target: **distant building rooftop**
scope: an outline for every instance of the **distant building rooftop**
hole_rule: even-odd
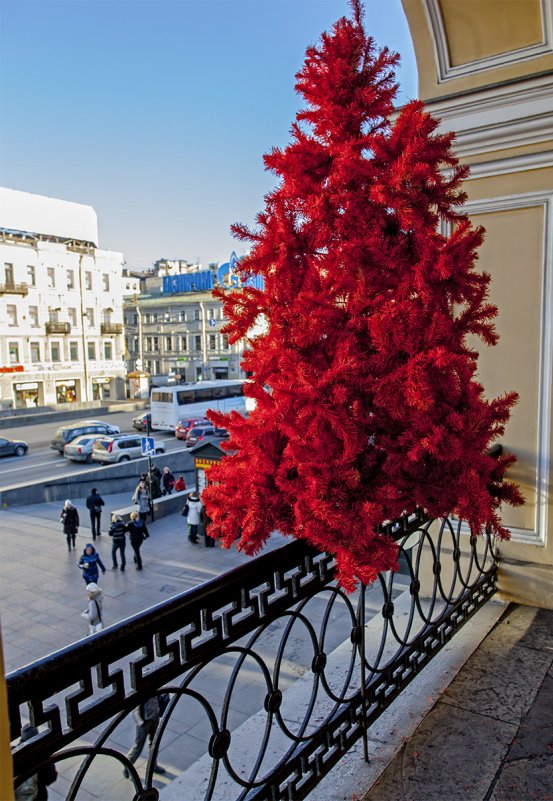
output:
[[[0,187],[0,228],[14,232],[23,232],[48,237],[86,242],[98,247],[98,235],[97,214],[91,206]]]

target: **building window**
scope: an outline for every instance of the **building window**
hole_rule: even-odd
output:
[[[93,342],[88,342],[87,345],[87,349],[88,359],[92,361],[96,361],[96,344]]]
[[[9,364],[19,364],[19,346],[17,342],[8,342],[9,360]]]
[[[179,314],[179,322],[185,322],[186,320],[186,312],[184,311],[180,311]]]
[[[89,328],[93,328],[95,324],[94,312],[94,308],[87,308],[86,313]]]
[[[198,321],[201,319],[200,316],[200,311],[199,309],[195,309],[193,313],[193,319],[194,321]]]
[[[109,274],[103,274],[102,277],[103,283],[103,287],[104,291],[109,291],[110,287]]]
[[[135,313],[133,315],[133,321],[132,319],[133,325],[137,325],[138,323],[138,315],[139,314]]]
[[[38,327],[39,325],[38,306],[29,306],[28,312],[30,325],[33,327]]]
[[[68,315],[69,321],[73,328],[77,326],[77,310],[74,308],[68,308],[67,313],[68,311]]]
[[[216,350],[216,335],[214,334],[209,334],[208,337],[208,346],[209,350]]]
[[[150,314],[148,313],[147,312],[144,316],[144,322],[145,324],[149,324],[150,322]]]
[[[47,284],[49,288],[54,288],[55,286],[55,268],[47,268]]]
[[[158,336],[154,336],[153,338],[152,336],[152,344],[154,352],[159,352],[160,348],[159,338]]]
[[[151,314],[153,324],[158,322],[158,314],[156,313]]]
[[[16,305],[9,304],[7,307],[7,315],[8,325],[13,327],[18,325],[17,314],[17,309]]]
[[[207,311],[207,317],[209,320],[214,319],[215,319],[215,312],[214,308],[208,308]]]
[[[92,272],[88,271],[85,271],[85,289],[88,290],[92,290]]]
[[[201,337],[200,335],[196,335],[195,337],[194,335],[194,349],[197,351],[201,351]]]
[[[4,269],[5,283],[8,285],[14,285],[14,269],[12,263],[4,263]]]
[[[229,342],[228,335],[224,334],[222,336],[222,349],[227,350],[229,349]]]
[[[40,355],[40,342],[30,342],[30,348],[31,362],[35,364],[40,363],[41,360]]]
[[[74,341],[70,341],[69,345],[70,353],[70,361],[75,362],[79,361],[78,344],[78,342]]]
[[[151,352],[152,350],[152,338],[149,336],[147,336],[145,342],[145,347],[146,351]]]
[[[185,336],[181,336],[181,343],[180,341],[182,351],[187,351],[187,337]]]
[[[105,341],[104,344],[104,359],[107,360],[112,360],[113,356],[113,351],[112,342],[110,341]]]
[[[75,277],[74,270],[68,268],[67,273],[67,290],[71,290],[75,288]]]
[[[49,322],[54,323],[58,323],[59,321],[59,313],[60,309],[57,309],[53,310],[49,310]]]
[[[32,286],[36,286],[36,275],[35,266],[31,265],[27,265],[27,283]]]
[[[166,348],[167,351],[171,351],[172,349],[172,337],[170,336],[166,336],[165,340]]]
[[[51,356],[51,362],[61,362],[60,355],[60,344],[57,342],[51,342],[50,346]]]

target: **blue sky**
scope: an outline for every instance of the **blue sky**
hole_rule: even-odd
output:
[[[300,99],[294,92],[294,75],[302,65],[305,49],[350,8],[345,0],[0,0],[0,185],[92,205],[98,214],[101,248],[123,251],[129,267],[143,267],[162,257],[224,262],[233,249],[243,253],[243,246],[232,238],[228,229],[235,220],[251,225],[275,179],[263,169],[262,155],[274,146],[285,146]],[[416,70],[411,42],[400,0],[365,0],[366,26],[379,45],[386,45],[402,55],[400,103],[416,95]]]

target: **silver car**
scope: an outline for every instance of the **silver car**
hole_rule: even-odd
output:
[[[129,435],[108,436],[97,438],[93,445],[92,452],[92,461],[107,464],[119,463],[135,459],[142,458],[142,436],[131,434]],[[166,448],[164,442],[155,440],[154,445],[155,454],[160,454],[165,452]]]
[[[65,445],[64,452],[64,456],[71,461],[82,462],[91,462],[93,445],[100,435],[97,434],[89,435],[82,435]]]

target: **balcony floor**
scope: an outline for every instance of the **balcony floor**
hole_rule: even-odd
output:
[[[416,730],[402,745],[396,756],[365,796],[357,796],[358,801],[544,801],[553,798],[553,611],[512,605],[464,665],[460,672]]]

